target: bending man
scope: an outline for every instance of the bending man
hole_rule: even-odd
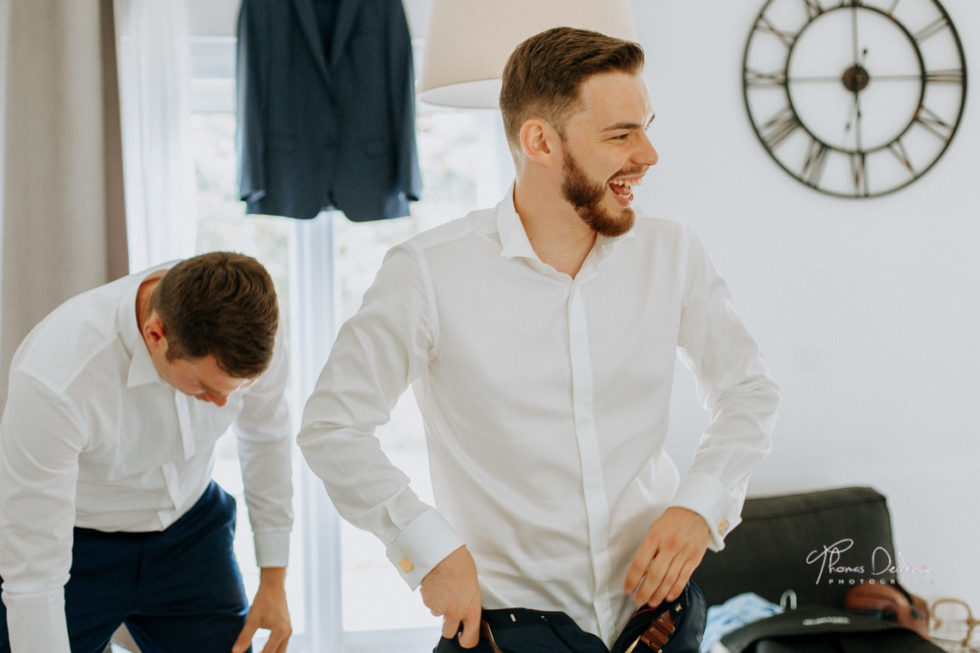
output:
[[[4,606],[0,606],[0,652],[102,653],[119,624],[125,623],[142,651],[245,652],[259,626],[272,630],[265,652],[284,653],[290,630],[284,587],[291,521],[290,427],[284,393],[288,363],[277,341],[278,311],[275,289],[266,270],[254,258],[216,251],[122,279],[71,298],[36,326],[15,353],[0,434],[0,573]],[[261,574],[260,586],[250,610],[233,550],[236,501],[211,479],[215,442],[231,426],[237,434],[245,492]]]

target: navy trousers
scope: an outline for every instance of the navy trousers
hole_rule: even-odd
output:
[[[583,631],[566,613],[514,608],[516,609],[483,610],[483,619],[487,622],[502,653],[611,653],[603,641],[596,635]],[[684,608],[676,624],[677,630],[663,649],[663,653],[698,653],[706,622],[706,603],[700,591],[694,582],[689,582],[680,598]],[[633,615],[612,648],[612,653],[624,653],[648,627],[659,611],[643,607]],[[448,639],[443,637],[432,653],[493,653],[488,641],[482,637],[475,649],[463,649],[456,638]],[[635,653],[645,653],[650,649],[641,644],[635,649]]]
[[[235,500],[213,481],[189,511],[163,532],[143,533],[110,533],[81,528],[74,529],[73,559],[70,579],[65,588],[66,614],[72,653],[102,653],[119,624],[125,623],[143,653],[195,652],[200,653],[228,653],[243,627],[248,605],[241,576],[233,551],[236,511]],[[0,603],[0,653],[10,652],[5,607]]]

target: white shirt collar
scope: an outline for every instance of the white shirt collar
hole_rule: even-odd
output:
[[[520,257],[540,261],[530,242],[523,224],[514,204],[514,197],[515,183],[511,183],[505,196],[497,206],[496,216],[497,228],[501,243],[501,257],[506,258]],[[609,254],[618,241],[636,238],[635,230],[631,229],[623,235],[612,237],[598,235],[593,248],[600,260]]]
[[[498,205],[496,214],[497,226],[501,244],[501,258],[508,258],[518,257],[522,258],[539,259],[530,242],[520,217],[517,213],[514,203],[514,196],[515,184],[511,183],[505,196]]]
[[[171,266],[169,263],[148,271],[145,276],[134,277],[132,286],[124,295],[120,303],[117,314],[117,320],[118,330],[124,346],[131,355],[131,359],[127,379],[127,387],[131,388],[152,383],[165,383],[158,373],[141,334],[136,316],[136,300],[139,287],[145,279],[162,268]]]

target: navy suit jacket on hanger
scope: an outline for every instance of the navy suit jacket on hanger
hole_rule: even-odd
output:
[[[238,22],[237,81],[239,194],[248,212],[308,219],[325,209],[340,209],[352,221],[366,221],[403,216],[409,213],[409,200],[418,200],[421,186],[415,138],[414,78],[410,37],[401,0],[242,0]],[[328,11],[317,12],[316,2],[332,3]]]

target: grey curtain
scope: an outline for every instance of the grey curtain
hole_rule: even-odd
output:
[[[22,339],[37,322],[68,297],[128,273],[116,48],[112,0],[10,0],[6,82],[5,146],[0,341],[0,404],[5,399],[10,359]]]

